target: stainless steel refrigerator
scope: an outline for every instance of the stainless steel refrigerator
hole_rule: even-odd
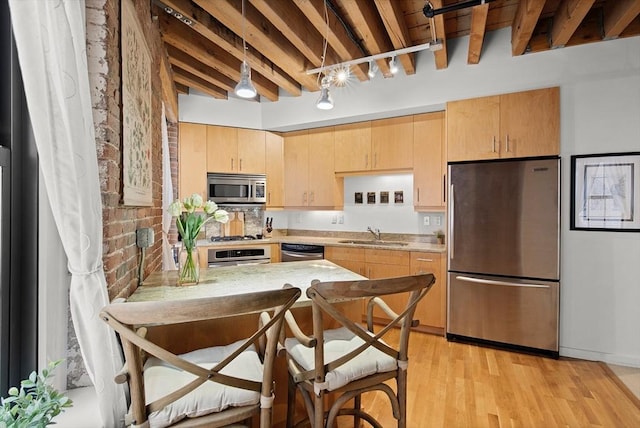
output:
[[[560,202],[560,159],[555,157],[515,160],[503,160],[453,163],[449,164],[449,193],[448,300],[447,339],[472,340],[558,356],[559,304],[560,281],[559,262]]]

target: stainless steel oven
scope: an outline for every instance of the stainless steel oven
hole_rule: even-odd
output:
[[[214,267],[254,264],[266,264],[271,262],[271,258],[270,245],[241,245],[243,246],[219,248],[212,247],[208,249],[208,267]]]
[[[208,199],[219,204],[266,204],[266,176],[259,174],[229,174],[207,173],[207,185]]]

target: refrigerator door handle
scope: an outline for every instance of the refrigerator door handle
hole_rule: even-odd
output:
[[[518,283],[503,281],[489,280],[485,279],[475,278],[464,276],[456,276],[457,280],[476,283],[480,284],[491,285],[497,285],[514,287],[529,288],[543,288],[547,289],[550,288],[550,285],[540,284],[530,284]]]
[[[450,259],[454,259],[454,245],[455,241],[454,236],[454,217],[455,205],[454,190],[454,186],[452,183],[450,186],[450,192],[449,199],[450,203],[449,218],[449,241],[450,255]]]

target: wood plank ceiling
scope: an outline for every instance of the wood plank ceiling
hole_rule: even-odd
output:
[[[247,47],[246,56],[252,71],[252,80],[258,92],[257,100],[277,101],[282,91],[290,96],[299,96],[303,91],[319,91],[318,77],[305,72],[323,65],[323,48],[326,40],[327,45],[324,66],[432,42],[434,37],[442,41],[443,48],[434,52],[436,69],[446,69],[448,64],[447,40],[469,35],[468,64],[481,63],[483,53],[493,47],[484,43],[485,33],[510,26],[513,56],[534,54],[541,51],[640,35],[640,0],[496,0],[443,13],[428,19],[423,12],[426,0],[245,0],[245,19],[242,14],[242,0],[150,0],[166,47],[171,72],[165,78],[174,83],[176,92],[187,93],[193,88],[219,99],[227,99],[238,81],[243,54],[243,24]],[[416,73],[415,52],[398,56],[401,71],[408,75]],[[471,3],[465,0],[430,0],[431,7],[439,12],[451,6]],[[367,81],[369,65],[364,63],[350,67],[351,74],[360,81]],[[392,77],[386,57],[375,61],[380,70],[375,78]]]

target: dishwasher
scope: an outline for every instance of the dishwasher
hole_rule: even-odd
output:
[[[324,246],[318,245],[303,244],[281,243],[281,262],[286,262],[310,260],[320,260],[324,259]]]

